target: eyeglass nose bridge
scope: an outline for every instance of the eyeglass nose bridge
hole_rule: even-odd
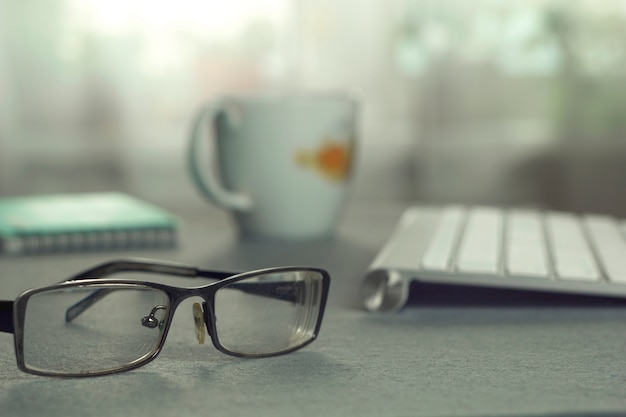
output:
[[[171,305],[168,314],[168,318],[164,319],[169,324],[178,308],[184,301],[194,297],[202,298],[202,302],[194,302],[191,307],[194,330],[196,339],[199,344],[204,344],[206,340],[206,333],[213,341],[213,332],[211,323],[210,300],[211,294],[205,287],[198,287],[196,288],[176,288],[176,290],[171,296]]]
[[[192,306],[192,313],[194,321],[195,332],[198,343],[202,345],[205,341],[206,315],[200,303],[196,302]]]
[[[210,305],[205,297],[204,302],[194,302],[192,306],[192,314],[196,338],[199,344],[204,344],[206,338],[206,334],[208,334],[212,341],[215,343],[213,336],[215,331],[212,325],[211,317]]]

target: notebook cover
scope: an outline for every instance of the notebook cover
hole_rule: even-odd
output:
[[[44,252],[141,247],[154,247],[173,246],[177,223],[175,218],[165,210],[123,193],[112,193],[47,195],[7,198],[0,199],[0,252],[9,253]]]

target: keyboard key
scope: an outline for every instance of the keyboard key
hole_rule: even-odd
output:
[[[506,267],[507,272],[511,275],[527,276],[548,279],[550,272],[548,266],[547,251],[543,229],[539,214],[533,211],[526,211],[518,210],[516,211],[511,211],[507,217]]]
[[[586,241],[581,227],[577,218],[571,214],[559,213],[551,213],[547,215],[546,222],[550,246],[555,264],[554,266],[557,277],[564,280],[593,282],[600,280],[600,274],[590,248]]]
[[[471,210],[469,214],[459,252],[457,263],[458,271],[473,273],[487,273],[494,274],[498,272],[500,268],[500,264],[499,260],[500,256],[502,238],[503,214],[499,209],[482,207],[478,207]]]
[[[378,255],[373,262],[372,267],[384,267],[384,265],[393,265],[397,268],[411,270],[417,270],[421,268],[421,260],[425,251],[427,250],[427,243],[434,232],[435,227],[441,215],[441,211],[433,208],[411,208],[404,213],[392,237],[384,249]]]
[[[586,216],[585,222],[590,238],[598,256],[602,262],[604,272],[610,281],[620,283],[626,283],[626,242],[623,236],[619,230],[616,222],[612,218],[604,216]]]
[[[449,268],[451,261],[453,252],[456,247],[458,236],[461,230],[464,217],[464,212],[459,206],[450,206],[445,208],[439,221],[434,235],[422,260],[422,264],[425,269],[440,270],[445,270]]]

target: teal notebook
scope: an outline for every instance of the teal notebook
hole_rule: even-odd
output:
[[[141,200],[122,193],[92,193],[82,194],[46,195],[8,198],[0,198],[0,253],[9,254],[22,254],[146,248],[168,248],[176,245],[177,223],[176,218],[164,210]]]

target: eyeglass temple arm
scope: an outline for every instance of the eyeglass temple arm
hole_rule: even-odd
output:
[[[0,301],[0,332],[14,333],[13,316],[13,301]]]
[[[203,270],[193,267],[167,263],[160,263],[152,261],[132,260],[119,260],[102,264],[80,273],[64,281],[78,281],[86,279],[91,279],[104,278],[110,275],[120,272],[141,272],[170,275],[179,276],[189,278],[206,278],[218,280],[224,279],[237,274],[233,272]],[[66,322],[70,322],[80,315],[94,304],[115,290],[112,289],[101,289],[95,291],[86,297],[69,307],[66,311]]]
[[[74,281],[87,279],[102,278],[120,272],[141,272],[170,275],[192,278],[200,277],[221,280],[237,274],[237,272],[228,272],[222,271],[204,270],[194,267],[172,263],[137,260],[117,260],[98,265],[85,271],[79,273],[63,281]]]
[[[236,289],[248,293],[280,300],[293,302],[297,301],[297,296],[293,292],[293,285],[287,289],[284,283],[280,282],[273,282],[268,282],[244,283],[240,282],[234,283],[229,285],[229,288]],[[205,270],[197,269],[198,277],[200,277],[221,280],[236,274],[234,273],[225,273],[229,275],[220,278],[216,278],[216,271]],[[265,292],[258,292],[261,286]],[[300,282],[297,284],[301,285],[304,284]]]
[[[72,281],[97,278],[102,278],[115,273],[133,271],[164,274],[193,278],[203,278],[221,280],[237,274],[233,272],[207,270],[186,266],[173,264],[149,262],[137,260],[122,260],[103,264],[78,274],[67,280]],[[239,283],[233,284],[232,288],[238,289],[242,291],[286,301],[294,301],[298,298],[292,293],[280,290],[282,284],[270,282],[271,283],[262,283],[268,294],[258,293],[258,284],[251,284]],[[66,311],[66,322],[70,322],[79,316],[91,306],[115,290],[112,289],[99,289],[71,306]]]
[[[236,274],[237,273],[231,272],[202,270],[192,267],[181,265],[139,260],[120,260],[102,264],[88,270],[82,272],[62,282],[98,278],[102,278],[117,272],[130,271],[136,271],[174,275],[192,278],[197,277],[210,278],[220,280]],[[108,294],[111,290],[97,290],[89,296],[68,308],[66,315],[66,321],[71,321],[78,316],[96,302]],[[13,301],[0,301],[0,332],[14,333],[13,316]]]
[[[205,270],[192,267],[171,264],[129,260],[115,261],[99,265],[76,275],[65,281],[72,281],[85,279],[100,278],[119,272],[128,271],[137,271],[166,274],[194,278],[199,277],[219,280],[224,279],[236,274],[232,272]],[[77,317],[95,303],[109,294],[113,290],[107,289],[102,289],[96,291],[80,301],[69,307],[66,312],[66,321],[69,322]],[[13,301],[0,301],[0,332],[14,333],[13,316]],[[293,297],[282,295],[277,291],[272,291],[272,297],[275,298],[293,301]],[[247,284],[238,284],[235,286],[243,291],[252,291],[245,288]],[[274,284],[278,286],[278,283],[268,283],[267,285]]]
[[[274,282],[269,282],[265,283],[257,283],[253,284],[243,283],[234,283],[230,287],[241,291],[284,301],[294,302],[299,298],[294,292],[293,287],[286,291],[281,288],[285,284]],[[66,311],[65,318],[66,322],[71,322],[94,304],[116,290],[114,289],[105,288],[96,290],[86,297],[69,307]],[[262,285],[265,292],[259,292],[259,285]],[[0,320],[2,319],[0,314]]]
[[[61,282],[98,278],[102,278],[117,272],[128,271],[136,271],[166,274],[187,277],[202,277],[218,279],[222,279],[237,274],[220,271],[200,271],[196,268],[181,265],[139,260],[120,260],[102,264],[78,274]],[[66,320],[71,321],[96,302],[109,293],[104,290],[99,290],[70,307],[66,313]],[[13,301],[0,301],[0,332],[14,333],[13,316]]]

